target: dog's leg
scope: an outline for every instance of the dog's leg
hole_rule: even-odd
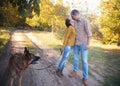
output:
[[[20,73],[19,76],[18,86],[22,86],[22,79],[23,73]]]
[[[10,81],[10,86],[13,86],[13,83],[15,74],[14,70],[11,69],[10,72],[10,77],[9,75]]]
[[[13,85],[14,76],[10,76],[10,86],[14,86]]]
[[[23,86],[21,85],[22,83],[22,76],[19,77],[18,86]]]

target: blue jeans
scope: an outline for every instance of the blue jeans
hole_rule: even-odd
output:
[[[86,78],[87,80],[88,76],[88,50],[85,50],[85,44],[81,44],[83,45],[75,45],[74,48],[74,71],[76,71],[77,72],[79,68],[79,56],[81,52],[82,67],[82,70],[83,78]]]
[[[73,47],[71,46],[66,46],[64,49],[62,56],[62,60],[61,58],[60,62],[58,66],[58,69],[63,70],[67,61],[69,58],[69,56],[71,52]]]

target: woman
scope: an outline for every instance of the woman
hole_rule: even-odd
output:
[[[65,24],[67,27],[66,33],[64,41],[62,48],[63,54],[62,53],[62,58],[58,66],[58,68],[56,72],[56,74],[60,77],[64,76],[63,75],[62,71],[63,71],[65,64],[68,59],[74,45],[76,36],[76,32],[73,26],[72,25],[72,21],[70,19],[66,19]]]

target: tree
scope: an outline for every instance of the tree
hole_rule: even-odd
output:
[[[49,1],[51,0],[42,0],[40,4],[40,9],[41,11],[39,16],[35,13],[33,11],[33,18],[27,18],[26,23],[33,27],[38,27],[42,30],[44,30],[46,25],[47,27],[52,25],[52,21],[54,21],[52,19],[54,15],[54,6],[52,2]]]
[[[65,28],[64,22],[66,17],[68,17],[67,13],[68,13],[69,8],[68,7],[64,7],[62,3],[58,2],[60,3],[53,4],[50,0],[42,0],[40,4],[40,9],[41,11],[39,16],[37,16],[34,12],[33,14],[33,18],[29,19],[31,18],[27,18],[27,22],[26,20],[27,24],[28,24],[33,27],[38,27],[42,28],[43,31],[46,27],[44,26],[47,26],[49,30],[51,27],[52,31],[58,30],[56,29],[60,28],[58,29]]]
[[[100,24],[101,22],[101,27],[100,31],[102,32],[103,38],[103,42],[107,44],[110,43],[108,44],[120,42],[120,0],[106,0],[105,2],[105,0],[101,2],[101,19]]]
[[[0,21],[1,23],[5,21],[5,19],[6,19],[4,15],[4,11],[5,9],[9,9],[9,4],[11,4],[13,8],[17,9],[19,17],[20,16],[21,16],[20,21],[23,21],[18,23],[23,23],[23,25],[24,25],[26,17],[32,17],[32,13],[33,11],[37,14],[39,15],[40,11],[39,7],[40,8],[39,6],[40,0],[0,0],[0,9],[1,13],[0,11],[1,19]],[[7,10],[9,12],[12,10]],[[3,25],[2,23],[1,25]],[[9,17],[8,18],[9,20]]]
[[[94,13],[91,13],[88,15],[87,16],[90,22],[93,35],[93,37],[97,39],[101,39],[102,37],[102,35],[100,31],[99,32],[100,27],[99,16]]]

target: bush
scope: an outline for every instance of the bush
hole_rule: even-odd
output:
[[[101,39],[102,38],[102,34],[99,30],[99,25],[94,23],[92,23],[91,26],[92,33],[94,38],[97,39]]]
[[[113,32],[113,31],[108,28],[103,28],[99,30],[101,31],[99,32],[102,32],[103,38],[102,37],[102,42],[105,44],[110,44],[119,42],[118,41],[118,35]]]

